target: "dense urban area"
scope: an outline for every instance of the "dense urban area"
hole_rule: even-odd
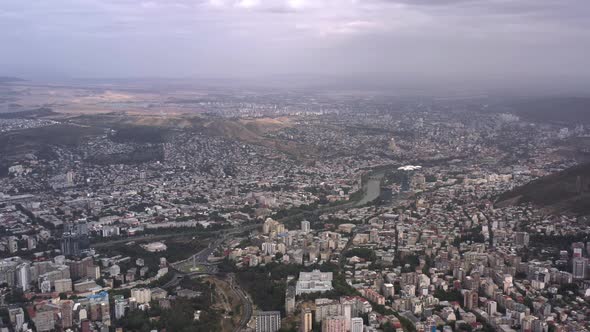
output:
[[[13,98],[39,88],[15,85],[0,88],[7,111],[0,114],[0,331],[194,331],[453,332],[466,331],[578,332],[590,330],[590,222],[590,170],[585,163],[590,153],[590,131],[583,121],[571,121],[565,112],[553,117],[531,108],[547,109],[550,101],[534,102],[479,96],[452,98],[343,96],[308,93],[234,93],[133,100],[92,99],[93,112],[75,112],[58,102],[20,110]],[[568,107],[569,103],[561,101],[554,108]]]

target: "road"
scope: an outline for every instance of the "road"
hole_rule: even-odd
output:
[[[238,282],[235,282],[235,277],[232,273],[228,275],[229,283],[233,292],[239,297],[242,303],[242,317],[241,317],[237,327],[234,330],[234,332],[242,332],[247,331],[247,325],[251,318],[253,314],[253,305],[249,296],[240,286]]]
[[[226,233],[221,237],[210,243],[208,247],[200,251],[184,261],[176,262],[170,265],[174,268],[174,275],[171,280],[161,287],[167,289],[176,287],[185,276],[193,276],[207,274],[220,278],[224,278],[217,275],[218,271],[216,265],[208,263],[207,259],[228,237],[246,231],[245,226]],[[234,331],[237,332],[243,332],[248,331],[247,326],[253,314],[253,305],[249,296],[240,286],[235,280],[234,274],[229,274],[226,278],[232,290],[242,303],[242,315],[238,324]],[[205,271],[190,273],[179,271],[176,267],[183,264],[194,264],[207,267]],[[258,225],[251,225],[246,228],[258,227]]]
[[[170,264],[175,268],[184,264],[190,263],[190,264],[207,266],[212,264],[208,264],[207,258],[227,239],[232,236],[261,227],[259,224],[249,225],[243,226],[229,230],[225,230],[217,234],[222,234],[222,236],[218,238],[213,242],[210,243],[208,247],[202,250],[188,258],[184,260]]]

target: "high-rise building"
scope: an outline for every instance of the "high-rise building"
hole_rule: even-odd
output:
[[[77,233],[63,233],[61,243],[61,250],[63,255],[68,256],[80,256],[81,250],[86,249],[88,245],[88,240],[86,235],[81,235]]]
[[[37,331],[42,332],[55,330],[55,319],[56,315],[55,314],[54,307],[45,305],[36,308],[35,315],[32,319]]]
[[[68,278],[69,279],[63,279],[55,280],[54,283],[55,292],[60,293],[64,293],[71,292],[72,290],[72,280]]]
[[[341,299],[341,309],[342,313],[341,315],[345,317],[345,325],[346,331],[350,331],[351,327],[352,311],[352,305],[351,301],[342,301]]]
[[[259,311],[256,316],[256,332],[275,332],[279,330],[281,326],[281,316],[279,311]]]
[[[74,176],[75,176],[74,172],[70,171],[69,170],[66,174],[66,181],[65,185],[66,187],[70,187],[74,185]]]
[[[322,332],[345,332],[347,331],[346,326],[346,318],[343,316],[334,316],[326,318],[322,322]]]
[[[13,236],[9,236],[11,237],[8,237],[8,249],[11,254],[16,253],[18,250],[18,241],[17,237]]]
[[[285,310],[287,315],[291,315],[294,313],[295,309],[295,287],[290,285],[287,289],[286,293],[285,304]]]
[[[264,255],[268,255],[271,256],[275,255],[276,251],[277,244],[272,242],[263,242],[261,246],[261,250]]]
[[[393,284],[389,283],[384,283],[382,287],[384,297],[390,298],[394,297],[395,293],[395,289]]]
[[[100,305],[101,319],[103,324],[109,326],[111,325],[110,314],[110,307],[109,303],[101,302]]]
[[[25,321],[24,318],[24,313],[23,309],[19,307],[20,308],[17,308],[9,309],[9,318],[12,325],[15,331],[21,331],[22,328]]]
[[[81,278],[89,277],[94,279],[98,279],[95,275],[91,273],[91,269],[94,265],[94,261],[91,257],[87,257],[80,260],[70,260],[66,261],[66,265],[68,265],[70,269],[70,275],[73,280],[77,280]]]
[[[13,257],[0,260],[0,283],[5,283],[9,285],[7,286],[14,287],[17,285],[17,267],[24,261],[19,257]]]
[[[135,288],[131,290],[131,297],[135,299],[137,303],[141,304],[145,304],[150,302],[151,300],[151,289],[147,288]]]
[[[30,264],[28,263],[23,263],[19,265],[18,264],[16,277],[17,281],[17,287],[24,291],[28,290],[29,289],[29,285],[31,281],[30,270]]]
[[[86,319],[83,319],[80,324],[82,332],[90,332],[90,321]]]
[[[312,315],[312,311],[310,309],[306,308],[301,311],[301,313],[300,332],[308,332],[312,331],[313,327]]]
[[[32,250],[36,249],[37,245],[37,239],[33,236],[28,236],[27,239],[27,250]]]
[[[267,218],[264,223],[263,226],[263,233],[266,234],[279,234],[284,232],[285,230],[284,225],[277,221],[276,221],[271,218]]]
[[[477,307],[478,301],[478,295],[477,291],[473,291],[469,290],[464,293],[464,307],[468,310],[470,310],[476,307]]]
[[[305,233],[309,233],[311,229],[310,226],[310,222],[306,220],[302,220],[301,223],[301,231]]]
[[[583,279],[585,278],[587,263],[587,259],[582,257],[575,257],[572,261],[573,270],[572,273],[574,279]]]
[[[126,302],[122,296],[118,296],[120,297],[115,297],[115,319],[118,319],[116,320],[123,318],[125,315],[126,306]]]
[[[486,312],[487,312],[489,316],[493,316],[497,311],[497,302],[495,301],[488,301],[487,304],[487,308]]]
[[[62,328],[69,328],[73,326],[73,314],[74,302],[70,300],[64,300],[60,302],[61,324]]]
[[[356,317],[351,319],[351,332],[363,332],[364,326],[363,319],[359,317]]]

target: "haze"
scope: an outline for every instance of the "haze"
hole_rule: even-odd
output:
[[[481,82],[491,79],[501,82],[524,80],[546,80],[580,86],[590,83],[590,19],[590,2],[586,0],[287,0],[187,0],[153,1],[124,0],[3,0],[0,4],[0,42],[3,46],[0,58],[0,74],[30,78],[49,77],[117,78],[138,77],[260,78],[276,75],[305,75],[363,77],[381,77],[427,81],[471,80]]]

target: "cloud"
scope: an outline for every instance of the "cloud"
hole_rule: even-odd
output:
[[[590,44],[590,0],[257,0],[27,0],[2,0],[0,7],[0,43],[12,46],[4,51],[0,66],[0,73],[29,68],[51,68],[73,76],[212,76],[257,75],[291,72],[314,72],[330,74],[345,72],[427,72],[439,75],[471,75],[481,77],[518,68],[522,72],[555,75],[562,73],[589,76],[589,60],[584,57]]]

